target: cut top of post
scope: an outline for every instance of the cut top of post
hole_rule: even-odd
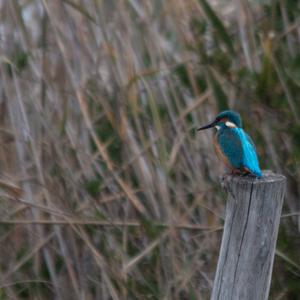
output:
[[[285,176],[278,174],[273,173],[273,172],[268,170],[264,170],[261,178],[256,178],[252,176],[242,176],[225,174],[220,180],[223,188],[228,189],[230,185],[237,185],[243,184],[241,185],[246,185],[245,188],[248,184],[250,185],[254,184],[255,185],[260,185],[268,183],[284,183],[285,185],[286,178]]]

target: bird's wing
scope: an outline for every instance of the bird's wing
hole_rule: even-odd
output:
[[[250,144],[252,145],[255,151],[256,151],[256,147],[251,137],[244,131],[243,131]]]
[[[217,137],[217,141],[220,146],[220,148],[223,153],[233,168],[241,168],[243,165],[243,149],[241,139],[238,132],[235,128],[230,128],[232,129],[227,128],[229,129],[220,130],[218,133]]]
[[[261,171],[260,169],[255,146],[252,140],[249,135],[247,135],[241,128],[237,128],[237,133],[239,134],[243,149],[243,167],[244,167],[248,170],[255,175],[259,177],[261,176]]]

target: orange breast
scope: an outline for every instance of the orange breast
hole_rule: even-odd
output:
[[[215,150],[215,151],[218,157],[228,168],[233,169],[233,168],[230,163],[227,157],[226,157],[221,149],[221,148],[217,140],[217,133],[214,138],[214,144],[213,142]]]

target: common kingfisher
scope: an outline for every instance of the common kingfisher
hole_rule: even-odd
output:
[[[217,155],[233,173],[240,174],[249,174],[259,178],[263,175],[262,174],[259,164],[255,146],[251,138],[242,128],[242,122],[239,113],[230,110],[226,110],[218,114],[214,121],[198,129],[197,131],[215,127],[217,130],[214,141],[215,150]]]

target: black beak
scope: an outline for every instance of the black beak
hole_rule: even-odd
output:
[[[203,130],[214,127],[217,123],[217,121],[213,121],[213,122],[204,126],[197,129],[197,131]]]

